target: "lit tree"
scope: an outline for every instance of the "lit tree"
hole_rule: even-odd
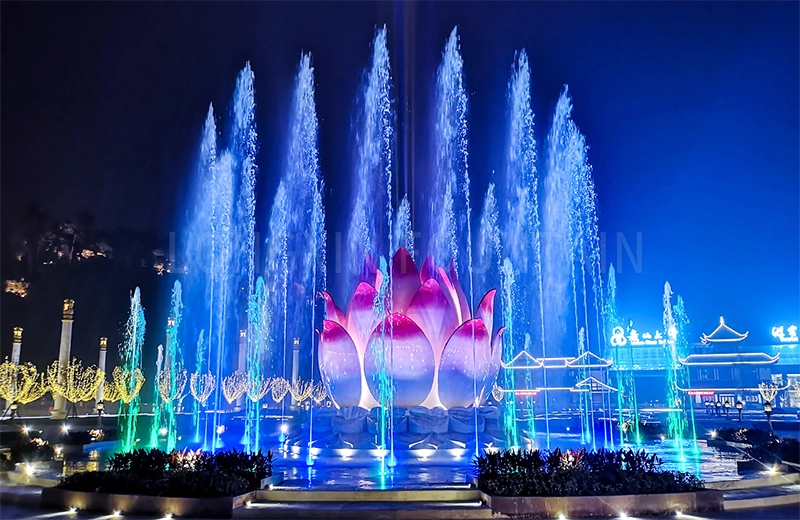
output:
[[[327,396],[327,389],[321,381],[314,386],[311,396],[314,402],[318,405],[324,401]]]
[[[213,391],[216,387],[216,378],[212,373],[201,374],[196,372],[191,374],[190,379],[190,392],[197,402],[204,406]]]
[[[114,381],[109,382],[107,381],[103,387],[103,393],[102,395],[104,403],[108,403],[120,401],[122,397],[122,394],[117,386],[112,382]]]
[[[311,382],[305,382],[301,380],[297,380],[290,388],[289,391],[295,401],[299,404],[311,397],[314,388]]]
[[[247,390],[250,383],[248,377],[244,372],[238,370],[222,379],[222,391],[226,401],[230,404],[240,398]]]
[[[53,395],[61,396],[67,401],[73,404],[90,400],[94,398],[100,385],[104,379],[104,372],[96,366],[84,368],[79,360],[75,359],[63,365],[59,361],[55,361],[47,368],[47,382],[50,390]]]
[[[761,382],[763,383],[759,383],[759,392],[764,401],[772,403],[776,397],[779,390],[779,386],[775,383],[765,383]]]
[[[176,364],[173,383],[173,371],[172,367],[165,367],[159,373],[157,383],[160,396],[165,403],[180,399],[184,396],[184,392],[187,382],[187,370]]]
[[[279,377],[274,379],[271,390],[272,398],[275,403],[280,403],[285,397],[290,390],[290,386],[288,382],[285,378]]]
[[[27,363],[20,365],[6,361],[0,364],[0,397],[11,404],[27,404],[41,398],[48,390],[44,380],[44,374],[39,374],[37,369],[32,363]]]
[[[268,378],[265,379],[260,376],[259,377],[250,381],[246,392],[249,399],[254,403],[260,401],[270,391],[273,381],[272,379]]]
[[[126,404],[130,404],[138,395],[145,381],[142,371],[137,368],[132,372],[118,366],[114,368],[112,375],[114,384],[113,385],[116,390],[120,395],[119,399]]]

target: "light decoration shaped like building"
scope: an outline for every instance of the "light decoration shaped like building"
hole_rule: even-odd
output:
[[[701,336],[701,342],[704,346],[710,343],[723,343],[740,342],[748,336],[749,331],[742,334],[738,332],[726,325],[722,316],[720,316],[720,322],[717,328],[710,334],[703,333]]]

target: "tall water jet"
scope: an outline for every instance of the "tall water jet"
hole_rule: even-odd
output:
[[[617,416],[620,433],[621,443],[626,442],[639,446],[641,441],[639,413],[634,374],[633,347],[626,338],[622,319],[619,315],[617,307],[617,289],[615,269],[612,264],[609,269],[604,308],[605,336],[607,343],[602,355],[606,358],[614,361],[614,369],[617,403]]]
[[[188,204],[183,247],[185,252],[186,274],[184,281],[184,299],[188,305],[185,315],[183,333],[188,343],[195,344],[194,361],[196,374],[216,373],[210,357],[212,343],[217,343],[214,314],[220,306],[213,300],[220,297],[219,278],[215,278],[215,267],[219,269],[219,236],[215,234],[212,224],[215,210],[219,205],[217,166],[218,159],[217,130],[213,106],[209,106],[202,133],[194,179],[193,195]],[[193,406],[193,423],[195,427],[195,442],[202,441],[203,448],[209,448],[209,421],[201,425],[201,409],[207,406],[195,399]],[[219,402],[216,397],[213,402]]]
[[[463,77],[463,63],[457,29],[453,28],[442,54],[442,61],[437,71],[435,99],[435,176],[433,196],[429,201],[431,209],[429,220],[428,251],[439,265],[452,264],[458,279],[468,279],[466,300],[470,309],[474,309],[474,283],[473,279],[470,180],[468,168],[468,150],[467,97]],[[478,413],[476,404],[474,408],[475,440],[475,456],[480,454],[478,438]],[[476,403],[478,399],[477,380],[473,377],[473,393]],[[473,372],[477,364],[477,355],[473,336]]]
[[[138,395],[137,380],[133,376],[136,372],[141,370],[142,360],[142,349],[144,341],[146,323],[140,297],[140,289],[136,287],[131,297],[129,314],[124,333],[124,342],[121,346],[120,358],[125,371],[132,376],[126,382],[128,386],[126,394],[133,397],[129,403],[121,402],[118,418],[120,432],[121,452],[129,452],[134,449],[136,442],[136,431],[140,400]]]
[[[571,174],[568,153],[569,152],[571,101],[565,90],[561,95],[557,104],[548,136],[547,173],[544,184],[544,206],[542,214],[542,270],[543,274],[542,287],[544,310],[545,335],[544,340],[550,356],[562,356],[568,353],[564,340],[567,336],[567,315],[572,303],[568,297],[572,264],[571,238],[572,233],[570,193]]]
[[[233,126],[231,130],[231,148],[233,161],[233,169],[238,172],[239,184],[234,221],[236,243],[234,252],[236,265],[237,287],[241,289],[237,308],[244,308],[244,314],[247,318],[246,339],[246,366],[235,367],[247,372],[251,380],[260,373],[261,359],[257,357],[256,346],[257,340],[249,326],[258,318],[249,314],[256,310],[251,306],[254,289],[255,253],[255,189],[257,169],[256,156],[258,146],[255,116],[254,74],[248,62],[238,76],[233,101]],[[260,415],[257,403],[246,399],[245,425],[246,435],[254,430],[254,422],[258,422]],[[246,445],[253,441],[247,440]]]
[[[678,359],[678,366],[675,377],[677,390],[681,388],[685,389],[689,388],[690,378],[688,368],[686,365],[679,363],[681,358],[685,359],[690,354],[688,325],[689,321],[682,296],[678,295],[676,299],[676,303],[673,307],[673,311],[675,326],[675,354]],[[678,404],[682,408],[687,421],[684,437],[691,441],[693,454],[697,455],[698,451],[696,427],[694,407],[688,394],[678,398]]]
[[[165,403],[165,419],[164,424],[167,429],[166,451],[170,452],[176,448],[177,438],[177,421],[176,414],[183,398],[187,380],[187,376],[180,344],[179,335],[183,311],[181,284],[178,280],[174,282],[170,310],[166,334],[166,355],[165,366],[169,368],[168,393],[169,401]]]
[[[298,339],[311,361],[308,377],[313,386],[315,376],[316,354],[315,342],[318,314],[316,310],[316,295],[326,288],[327,277],[325,253],[326,243],[325,216],[322,202],[323,184],[319,168],[317,143],[318,129],[315,100],[314,72],[309,54],[301,57],[295,85],[291,111],[285,167],[270,219],[270,256],[268,262],[277,262],[280,270],[274,284],[284,292],[280,299],[283,306],[283,371],[286,378],[287,341],[290,337]],[[313,442],[313,408],[311,408],[307,434],[307,464],[313,464],[311,449]],[[275,230],[271,227],[275,218]],[[293,209],[289,212],[289,203]]]
[[[245,437],[247,446],[251,452],[258,452],[260,448],[261,426],[260,416],[261,400],[266,396],[266,382],[269,378],[264,376],[264,356],[269,339],[272,309],[268,305],[266,284],[262,277],[257,278],[254,292],[251,297],[248,312],[248,342],[247,371],[249,379],[247,414]]]
[[[674,318],[671,300],[673,294],[669,282],[664,284],[663,305],[663,324],[666,337],[665,347],[668,366],[667,372],[666,405],[668,409],[667,422],[667,429],[669,438],[674,439],[676,447],[680,454],[680,461],[685,461],[683,445],[683,437],[685,429],[685,418],[683,412],[680,408],[677,386],[677,373],[679,369],[676,342],[677,331]]]
[[[503,231],[504,253],[508,260],[502,285],[509,293],[506,298],[510,307],[505,312],[507,331],[505,337],[509,359],[531,344],[531,335],[538,344],[530,348],[532,356],[546,357],[542,303],[542,278],[538,199],[537,153],[534,132],[534,115],[530,96],[531,78],[527,54],[522,50],[516,57],[508,87],[508,123],[506,140],[504,178],[501,189],[503,203],[500,207],[500,227]],[[542,369],[542,382],[534,381],[531,371],[525,370],[523,385],[527,388],[533,388],[541,385],[545,389],[544,394],[547,444],[550,438],[546,371]],[[535,412],[532,399],[527,399],[528,428],[531,439],[535,438],[534,416]]]
[[[355,137],[356,141],[356,162],[353,177],[352,210],[347,237],[347,276],[340,277],[343,283],[343,292],[354,286],[366,257],[376,258],[389,253],[393,244],[392,227],[393,202],[392,198],[394,135],[394,113],[392,107],[392,81],[387,39],[387,30],[385,26],[377,31],[372,44],[371,62],[360,89],[358,102]]]
[[[225,371],[225,353],[233,339],[230,316],[233,289],[231,276],[233,233],[232,215],[235,179],[231,154],[227,151],[222,153],[216,166],[213,170],[212,185],[214,189],[212,196],[211,232],[212,244],[210,301],[208,363],[218,382],[222,381]],[[224,407],[222,392],[215,392],[214,397],[214,410],[210,433],[212,442],[208,449],[215,450],[221,446],[220,437],[221,431],[220,427],[221,416],[219,412]]]

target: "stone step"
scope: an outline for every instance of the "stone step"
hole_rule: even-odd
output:
[[[459,487],[439,487],[416,489],[406,488],[380,489],[341,489],[321,488],[317,487],[312,489],[281,486],[274,486],[270,489],[257,491],[255,501],[262,502],[279,502],[283,503],[302,502],[329,502],[352,503],[377,502],[384,503],[408,503],[419,502],[426,503],[449,502],[468,502],[477,503],[482,499],[478,490],[467,485]]]
[[[750,489],[730,491],[724,493],[724,506],[725,510],[733,510],[757,508],[771,507],[789,505],[800,504],[800,485],[795,484],[776,487],[766,487],[755,489]]]
[[[427,502],[382,502],[378,501],[362,502],[253,502],[233,510],[233,518],[283,519],[287,520],[314,519],[323,519],[394,520],[450,519],[454,520],[485,519],[492,518],[492,509],[476,499],[475,501]]]

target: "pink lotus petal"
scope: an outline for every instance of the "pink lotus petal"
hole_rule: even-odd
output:
[[[410,318],[422,329],[431,343],[434,351],[437,367],[445,343],[459,325],[456,312],[443,292],[438,282],[434,279],[428,279],[419,289],[411,301],[406,314]]]
[[[438,371],[438,392],[441,403],[447,408],[458,406],[471,406],[481,394],[475,395],[475,391],[481,391],[491,371],[491,354],[489,340],[489,335],[484,322],[478,318],[466,322],[455,331],[445,346]]]
[[[408,251],[404,248],[400,248],[395,254],[392,259],[392,268],[391,272],[393,312],[405,313],[414,295],[420,287],[420,275],[414,262]]]
[[[429,279],[437,277],[437,268],[433,256],[427,256],[424,261],[422,267],[420,271],[420,282],[423,283]]]
[[[455,289],[461,311],[462,322],[471,319],[471,310],[465,294],[461,286],[455,269],[455,265],[453,260],[450,261],[450,279]]]
[[[491,392],[492,387],[498,376],[501,365],[502,355],[502,340],[506,327],[502,326],[497,332],[492,342],[491,351],[491,368],[486,385],[488,387],[487,392]]]
[[[375,299],[377,292],[375,288],[366,282],[360,282],[349,303],[347,313],[347,331],[353,339],[362,355],[365,349],[366,341],[379,319],[374,308]]]
[[[324,320],[319,345],[319,366],[322,379],[333,401],[340,407],[358,406],[361,397],[362,381],[362,372],[360,356],[352,339],[341,325],[331,320]]]
[[[321,294],[325,301],[325,319],[333,321],[343,326],[346,325],[345,314],[338,306],[336,306],[333,299],[328,292],[322,290]]]
[[[457,292],[443,267],[438,267],[437,272],[437,279],[445,296],[446,296],[451,306],[455,309],[459,325],[460,324],[465,322],[462,311]]]
[[[395,313],[388,317],[377,326],[370,337],[364,361],[367,386],[375,399],[380,401],[380,389],[381,367],[385,367],[394,389],[393,396],[393,406],[407,408],[420,405],[429,394],[434,381],[435,367],[433,350],[430,343],[423,332],[413,320],[407,316]]]
[[[476,318],[482,319],[485,323],[490,336],[493,334],[493,323],[494,301],[496,293],[496,289],[491,289],[483,296],[476,312]]]

